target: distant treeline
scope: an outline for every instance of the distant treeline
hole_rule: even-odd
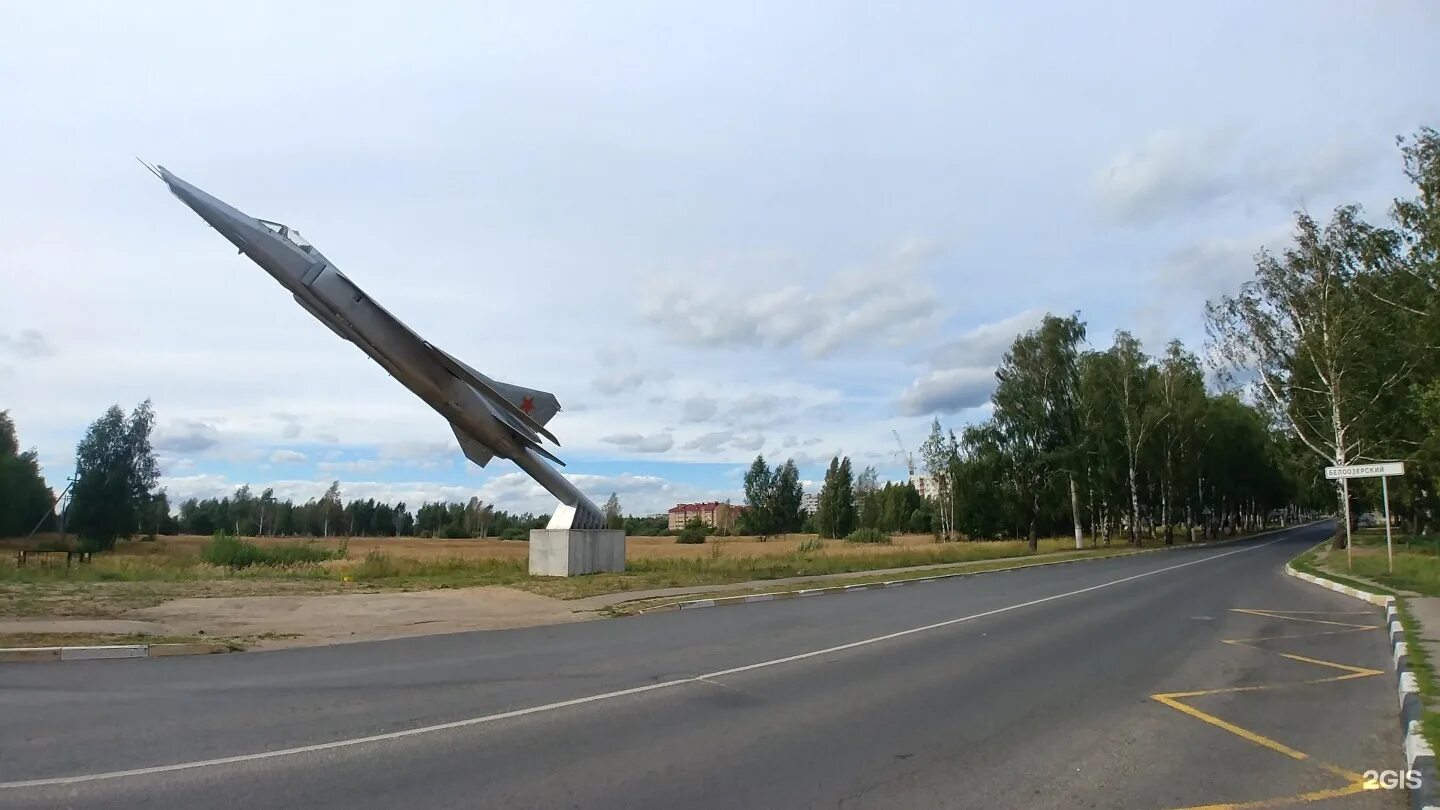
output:
[[[176,516],[167,516],[157,533],[210,534],[220,530],[243,536],[338,536],[361,537],[408,536],[457,538],[497,537],[505,539],[525,539],[530,529],[543,527],[549,516],[507,512],[472,497],[467,503],[425,502],[413,511],[405,502],[388,503],[369,498],[344,501],[338,480],[320,498],[298,503],[289,499],[280,500],[269,487],[256,495],[246,484],[227,497],[183,500]]]
[[[336,536],[361,537],[414,536],[418,537],[527,539],[530,529],[544,528],[550,516],[508,512],[473,497],[467,502],[425,502],[412,512],[405,502],[388,503],[369,498],[344,501],[338,480],[319,498],[299,503],[278,499],[269,487],[256,496],[248,486],[240,487],[229,497],[183,500],[176,516],[167,515],[155,529],[158,534],[209,534],[222,531],[244,536]],[[623,521],[628,534],[651,535],[664,533],[666,519],[626,517]]]

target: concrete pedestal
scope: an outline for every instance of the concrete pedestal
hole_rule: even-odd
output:
[[[570,576],[600,572],[622,572],[625,567],[625,533],[618,530],[532,529],[529,538],[529,574],[537,576]]]

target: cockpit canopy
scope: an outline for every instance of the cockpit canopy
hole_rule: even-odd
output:
[[[313,252],[312,246],[298,231],[281,223],[263,220],[257,220],[264,226],[273,232],[285,238],[301,250],[308,253]]]

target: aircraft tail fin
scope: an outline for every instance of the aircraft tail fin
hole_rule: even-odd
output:
[[[551,393],[507,383],[496,380],[493,384],[494,388],[512,404],[525,413],[533,420],[541,425],[546,425],[561,408],[557,398]]]

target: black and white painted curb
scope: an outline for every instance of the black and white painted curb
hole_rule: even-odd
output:
[[[1419,774],[1419,788],[1410,791],[1410,806],[1416,810],[1437,810],[1440,806],[1440,776],[1437,772],[1435,751],[1423,732],[1421,721],[1423,706],[1416,677],[1410,666],[1408,645],[1405,640],[1404,626],[1393,596],[1370,593],[1321,577],[1302,572],[1287,564],[1285,570],[1287,574],[1318,586],[1386,608],[1387,629],[1392,649],[1391,661],[1397,680],[1397,692],[1407,768]]]
[[[972,570],[870,583],[831,586],[728,597],[715,597],[673,602],[640,610],[640,614],[684,610],[815,596],[837,594],[921,584],[960,577],[1005,573],[1039,567],[1120,558],[1156,552],[1213,547],[1261,537],[1278,532],[1299,529],[1313,524],[1304,524],[1241,537],[1120,552],[1101,556],[1085,556],[1068,559],[1037,562],[989,570]]]
[[[208,642],[189,643],[140,644],[130,645],[68,646],[15,648],[0,648],[0,663],[35,663],[61,661],[123,659],[223,653],[231,651],[226,644]]]

